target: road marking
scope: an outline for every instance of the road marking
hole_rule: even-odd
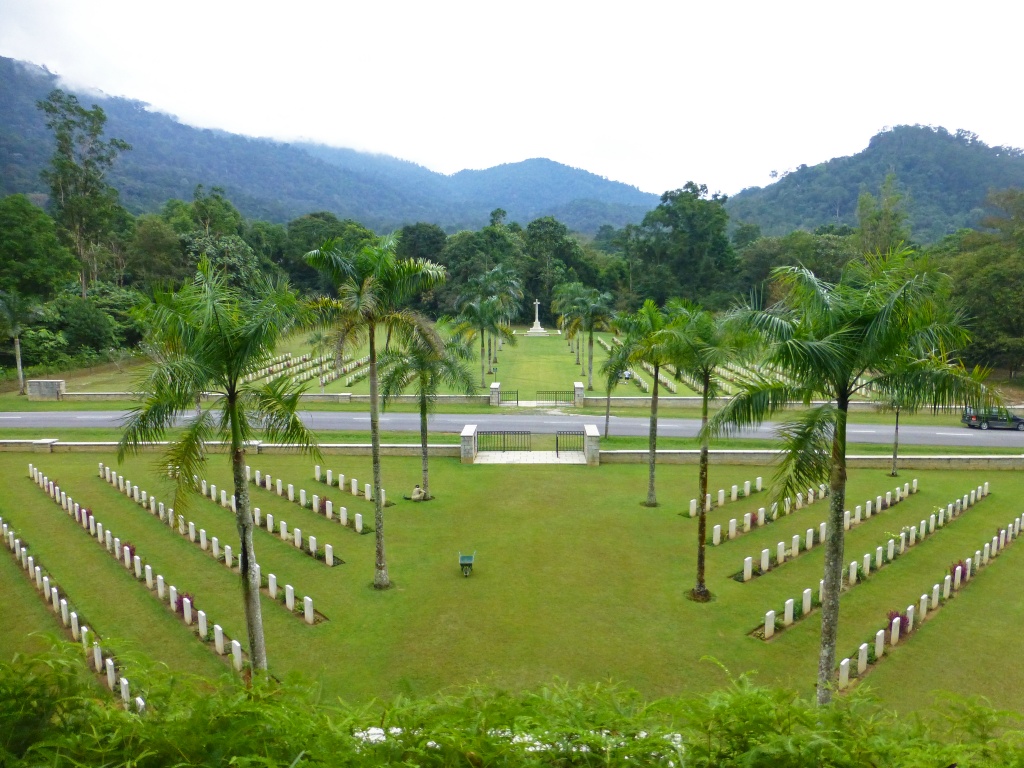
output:
[[[76,416],[75,419],[78,420],[108,420],[110,417],[103,415],[105,416]]]
[[[853,434],[876,434],[878,430],[864,430],[848,429],[848,433]]]
[[[9,420],[15,420],[20,419],[23,417],[19,416],[0,416],[0,419]]]
[[[978,436],[974,433],[969,431],[953,433],[937,432],[933,434],[941,436],[968,437],[974,438],[972,437]]]

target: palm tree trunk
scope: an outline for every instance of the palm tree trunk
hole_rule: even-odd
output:
[[[15,334],[14,342],[17,372],[19,384],[19,395],[25,395],[26,393],[25,383],[20,348],[20,337]]]
[[[711,594],[706,585],[705,578],[707,522],[705,502],[708,485],[708,451],[709,443],[706,431],[708,420],[708,403],[710,383],[710,373],[705,371],[703,378],[702,397],[702,432],[699,467],[698,500],[699,514],[698,533],[697,568],[697,582],[691,594],[694,600],[705,603],[711,599]]]
[[[610,411],[610,406],[611,392],[612,388],[609,384],[608,391],[606,397],[606,409],[605,422],[604,437],[608,439],[609,433]]]
[[[484,328],[480,328],[480,340],[481,348],[480,346],[481,369],[481,389],[486,389],[485,358],[485,343],[484,339],[485,333]]]
[[[657,506],[655,490],[655,476],[657,429],[658,389],[658,365],[654,365],[654,380],[652,392],[649,434],[649,479],[646,506],[653,507]]]
[[[594,347],[593,328],[589,329],[588,342],[588,380],[587,391],[593,391],[593,351]]]
[[[895,418],[894,437],[892,457],[892,464],[891,477],[898,477],[898,463],[899,427],[899,420],[900,410],[898,406],[895,410]]]
[[[577,332],[575,339],[575,351],[576,359],[575,361],[576,365],[581,365],[581,348],[579,335]],[[581,374],[582,372],[582,366],[581,368]]]
[[[261,586],[256,580],[256,559],[253,540],[253,519],[249,507],[248,485],[245,473],[245,451],[234,417],[232,423],[232,468],[236,511],[235,515],[236,525],[240,539],[240,549],[239,568],[251,665],[254,670],[266,671],[268,667],[266,648],[262,620],[260,593]]]
[[[832,467],[830,477],[830,499],[826,530],[823,595],[821,611],[821,635],[817,684],[817,703],[824,706],[830,702],[832,695],[839,616],[839,599],[842,586],[844,559],[844,532],[843,523],[847,477],[846,460],[846,431],[849,397],[845,393],[837,399],[838,413],[832,444]]]
[[[375,344],[375,327],[372,321],[368,324],[370,395],[371,449],[373,480],[373,493],[375,508],[375,531],[376,545],[375,572],[373,585],[375,589],[386,589],[391,586],[387,568],[384,535],[384,526],[381,485],[378,378]]]
[[[422,485],[424,500],[428,500],[431,498],[429,490],[428,447],[428,431],[427,408],[428,404],[425,392],[426,386],[425,382],[421,381],[420,404],[420,431],[421,445]]]

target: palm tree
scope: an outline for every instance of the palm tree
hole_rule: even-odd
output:
[[[702,396],[702,424],[699,468],[698,500],[699,508],[697,564],[697,580],[691,595],[697,602],[707,602],[712,598],[705,581],[705,554],[707,531],[705,500],[708,487],[708,458],[709,440],[707,428],[709,399],[720,395],[723,388],[722,367],[740,361],[749,344],[750,336],[739,333],[728,317],[714,314],[688,301],[678,300],[669,303],[667,310],[672,320],[672,330],[677,336],[678,343],[677,354],[674,359],[677,375]]]
[[[174,293],[159,292],[142,312],[146,323],[146,345],[155,363],[139,384],[144,400],[128,417],[118,448],[118,461],[138,451],[143,444],[161,440],[180,414],[193,410],[200,395],[214,393],[214,401],[170,445],[165,459],[174,468],[177,485],[175,507],[182,508],[189,502],[185,491],[194,486],[193,476],[201,474],[206,455],[203,446],[208,440],[219,439],[229,443],[236,506],[235,519],[240,539],[240,576],[252,668],[265,671],[267,664],[252,534],[253,528],[245,469],[246,444],[256,436],[258,423],[265,439],[297,445],[304,451],[318,455],[314,437],[297,416],[300,388],[289,377],[246,383],[246,376],[265,366],[274,353],[275,344],[290,328],[298,315],[298,300],[286,285],[262,281],[245,293],[228,286],[223,275],[216,273],[204,257],[193,280]]]
[[[962,347],[968,338],[958,315],[937,324],[934,304],[943,275],[916,272],[907,250],[895,250],[882,255],[867,256],[847,266],[837,284],[826,283],[804,268],[781,267],[772,272],[782,297],[770,308],[740,310],[736,317],[760,334],[766,347],[762,358],[768,369],[780,375],[751,374],[730,401],[711,421],[707,432],[714,434],[742,425],[757,424],[792,401],[808,403],[822,397],[828,402],[807,409],[781,428],[784,457],[775,483],[779,497],[827,478],[831,495],[826,529],[822,625],[816,697],[821,705],[831,700],[843,567],[848,407],[852,398],[871,387],[883,394],[904,388],[935,407],[991,399],[977,377],[948,361],[947,351]]]
[[[19,387],[19,395],[25,395],[26,393],[20,346],[20,336],[28,322],[39,314],[39,306],[28,300],[15,290],[11,289],[4,291],[0,291],[0,322],[9,338],[13,339]]]
[[[445,278],[445,268],[425,259],[401,259],[396,256],[397,235],[392,234],[377,238],[350,251],[343,251],[339,239],[328,239],[317,249],[306,254],[305,261],[324,275],[336,288],[338,295],[336,306],[343,317],[365,331],[368,340],[369,360],[371,449],[375,508],[376,548],[374,588],[387,590],[391,585],[386,561],[381,483],[379,415],[379,390],[376,339],[377,327],[383,327],[389,335],[402,328],[428,329],[430,323],[424,316],[403,306],[404,301],[440,284]]]
[[[419,398],[422,477],[424,500],[432,499],[429,488],[428,447],[428,413],[434,410],[439,389],[443,386],[472,395],[475,391],[473,376],[466,364],[472,357],[472,348],[465,335],[454,330],[448,321],[440,321],[428,334],[407,330],[399,334],[397,346],[382,353],[379,360],[381,374],[381,391],[385,408],[392,398],[411,388]]]
[[[492,296],[485,298],[473,298],[467,299],[460,305],[460,329],[464,331],[471,331],[473,336],[480,339],[481,381],[480,386],[483,390],[486,386],[486,360],[485,337],[489,334],[509,343],[514,346],[517,341],[510,327],[502,320],[501,305],[497,297]]]
[[[623,343],[625,360],[631,364],[646,363],[652,367],[653,373],[649,435],[649,476],[646,506],[652,507],[657,506],[655,490],[655,477],[659,384],[659,374],[662,367],[673,362],[677,340],[670,326],[670,317],[649,298],[636,312],[618,316],[616,326],[624,335]]]
[[[602,365],[600,371],[605,374],[606,392],[606,408],[604,434],[605,439],[609,436],[610,416],[610,402],[613,390],[629,366],[625,346],[616,345]]]

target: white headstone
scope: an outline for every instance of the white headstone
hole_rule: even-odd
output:
[[[241,644],[236,640],[231,640],[231,650],[234,668],[238,671],[241,671],[243,666],[243,660]]]
[[[730,501],[737,501],[738,497],[738,485],[732,485],[730,495]]]
[[[819,537],[819,543],[824,543],[826,538],[827,528],[827,522],[820,522],[818,531]]]
[[[729,519],[728,528],[728,537],[730,540],[736,537],[737,531],[737,523],[735,518]]]
[[[814,528],[808,528],[805,534],[805,549],[808,550],[812,549],[814,545]]]
[[[770,549],[763,549],[761,553],[761,557],[760,568],[762,573],[767,573],[770,567]]]
[[[285,599],[286,607],[290,610],[294,610],[295,603],[294,598],[294,589],[292,585],[288,584],[289,585],[285,585]]]
[[[928,533],[934,533],[936,529],[936,523],[937,519],[935,514],[931,514],[928,521]]]
[[[278,496],[283,496],[284,492],[283,483],[281,479],[277,479],[276,484],[276,490]]]
[[[366,501],[371,501],[373,498],[372,492],[372,488],[370,483],[366,483],[364,487],[364,497]]]
[[[689,517],[695,517],[697,513],[697,499],[691,499],[689,509]]]
[[[328,567],[333,567],[334,563],[333,546],[328,543],[325,547],[325,561]]]
[[[780,565],[784,563],[786,559],[786,550],[785,543],[780,541],[777,545],[777,551],[776,556],[777,564]]]
[[[274,529],[274,517],[272,513],[267,513],[266,518],[266,528],[268,532],[273,533]]]
[[[162,575],[157,575],[157,590],[158,596],[162,601],[165,596],[165,584],[164,579]]]
[[[216,559],[220,559],[220,546],[218,537],[212,537],[212,549],[213,555]]]
[[[870,553],[866,553],[863,558],[862,568],[865,576],[869,575],[871,570],[871,562],[872,558]]]
[[[289,536],[287,525],[286,521],[281,520],[279,524],[279,535],[282,540],[288,540]]]
[[[208,633],[207,617],[204,611],[198,609],[197,613],[198,625],[198,629],[200,637],[205,639]]]
[[[115,667],[112,658],[105,658],[104,663],[106,671],[108,687],[109,687],[111,691],[115,691],[117,683]]]
[[[743,581],[745,582],[751,580],[752,576],[752,557],[747,557],[744,559],[743,572]]]
[[[873,504],[871,500],[867,500],[865,503],[865,519],[869,519],[872,515],[873,508]]]
[[[845,689],[849,684],[849,674],[850,662],[848,658],[844,658],[840,663],[839,680],[838,686],[840,690]]]
[[[947,573],[944,578],[942,589],[942,597],[945,599],[949,599],[952,586],[952,577]]]
[[[714,546],[720,545],[721,539],[721,525],[715,525],[713,528],[712,542]]]
[[[192,603],[190,599],[185,596],[182,600],[184,621],[188,625],[192,625]]]
[[[351,494],[354,496],[358,496],[358,482],[356,478],[351,478]]]
[[[334,485],[333,478],[333,470],[328,469],[326,472],[326,484],[330,487]]]
[[[936,609],[939,605],[940,599],[940,584],[935,584],[932,591],[931,606],[932,610]]]
[[[220,655],[224,655],[225,651],[224,642],[224,635],[223,630],[220,625],[214,623],[214,639],[216,652]]]
[[[293,538],[294,546],[301,549],[302,547],[302,534],[301,529],[297,527],[293,529]]]
[[[224,550],[224,556],[225,564],[229,569],[233,568],[233,558],[232,549],[230,545],[225,545]]]
[[[792,552],[792,556],[795,557],[799,554],[800,542],[800,535],[794,535],[791,542],[792,546],[791,550]]]
[[[955,570],[953,584],[953,589],[959,589],[961,583],[962,577],[963,567],[958,565]]]
[[[147,588],[151,590],[153,589],[153,574],[152,567],[147,564],[144,568]]]
[[[880,546],[876,548],[875,557],[875,571],[881,568],[883,564],[884,560],[884,555],[883,548]],[[890,544],[893,542],[890,540]]]
[[[909,533],[908,546],[912,547],[915,545],[917,536],[917,528],[914,526],[910,526]]]
[[[760,507],[757,512],[757,525],[762,527],[765,523],[765,517],[766,511],[764,507]]]
[[[356,513],[355,518],[355,529],[357,533],[362,533],[363,527],[363,518],[360,513]]]
[[[794,620],[794,601],[792,598],[786,600],[784,608],[784,618],[783,620],[784,626],[790,626]]]
[[[712,508],[712,499],[711,494],[705,494],[705,512],[710,512]]]
[[[289,502],[294,502],[295,498],[294,492],[294,488],[293,484],[288,484],[287,489],[287,494]]]
[[[881,659],[884,653],[885,643],[885,630],[877,630],[875,638],[875,653],[876,659]]]
[[[308,536],[308,545],[309,553],[315,558],[317,554],[317,540],[315,536]]]
[[[771,638],[774,634],[775,628],[775,619],[776,615],[774,610],[770,610],[765,614],[764,635],[766,640]]]
[[[901,620],[898,616],[893,619],[891,631],[891,638],[890,642],[892,646],[898,645],[900,634],[900,626]]]
[[[304,605],[304,618],[307,624],[313,625],[314,621],[314,617],[313,602],[311,597],[305,596],[303,601]]]
[[[802,592],[802,613],[804,617],[812,610],[812,590],[808,588]]]
[[[851,524],[851,516],[849,510],[845,510],[843,520],[844,531],[850,530]]]
[[[133,559],[134,569],[135,575],[137,579],[142,579],[142,564],[140,556],[136,555]]]
[[[176,587],[172,585],[169,588],[169,601],[172,611],[176,611],[178,602],[178,595]]]
[[[333,520],[333,502],[330,500],[325,500],[325,515],[328,520]]]
[[[341,506],[339,516],[340,524],[347,527],[349,521],[347,507]]]
[[[751,529],[751,523],[752,517],[751,513],[745,513],[743,519],[743,531],[748,533]]]
[[[849,575],[848,580],[851,587],[857,584],[857,561],[851,561],[849,569]]]

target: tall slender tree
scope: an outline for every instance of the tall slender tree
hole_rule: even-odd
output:
[[[143,444],[163,439],[182,413],[192,412],[202,395],[214,394],[213,401],[171,442],[165,458],[177,482],[175,508],[183,509],[207,458],[204,444],[217,438],[229,444],[236,510],[235,521],[240,540],[240,578],[252,668],[265,671],[267,662],[253,540],[253,525],[245,467],[246,445],[259,434],[272,441],[292,444],[317,456],[316,439],[296,415],[301,388],[288,377],[248,382],[246,376],[264,367],[274,354],[276,342],[291,328],[299,313],[298,298],[282,283],[273,285],[265,280],[248,293],[232,288],[203,258],[196,277],[175,293],[160,292],[140,313],[146,328],[146,348],[155,362],[139,383],[143,402],[129,415],[118,448],[118,461],[137,452]]]
[[[102,139],[107,116],[99,106],[86,110],[75,96],[58,89],[36,105],[47,117],[46,125],[54,132],[56,148],[49,168],[42,172],[43,179],[50,187],[50,206],[57,224],[80,262],[81,295],[85,299],[90,278],[96,271],[95,263],[89,265],[103,235],[112,227],[118,208],[118,193],[106,180],[106,175],[119,153],[132,149],[128,143],[120,139]]]
[[[676,300],[669,303],[667,310],[672,320],[671,329],[676,336],[675,353],[673,360],[678,376],[701,396],[701,437],[698,484],[698,500],[699,512],[696,585],[691,592],[692,599],[705,603],[712,598],[705,581],[705,555],[707,532],[705,500],[708,492],[709,438],[707,427],[709,416],[709,399],[719,396],[724,389],[723,374],[725,367],[741,361],[745,351],[750,349],[750,335],[740,333],[727,315],[716,315],[693,303],[683,300]]]
[[[26,326],[32,319],[40,314],[40,309],[38,305],[24,297],[14,289],[0,291],[0,326],[9,338],[13,340],[19,387],[19,395],[25,395],[26,392],[20,345],[20,337]]]
[[[386,560],[381,482],[379,413],[380,405],[376,336],[380,327],[390,335],[402,328],[414,328],[429,334],[430,321],[422,315],[402,305],[407,299],[439,285],[445,278],[445,268],[425,259],[401,259],[396,256],[397,237],[392,234],[380,237],[353,250],[345,250],[339,240],[327,239],[320,247],[306,254],[305,261],[320,272],[336,287],[337,295],[336,303],[341,315],[365,330],[369,348],[370,416],[376,547],[374,586],[377,590],[391,587]]]
[[[395,397],[411,389],[418,399],[420,422],[422,489],[426,500],[431,499],[429,479],[428,446],[428,414],[434,410],[441,387],[448,388],[471,395],[477,390],[467,363],[472,357],[472,348],[466,336],[453,327],[448,320],[439,322],[434,328],[404,329],[398,334],[395,345],[381,353],[379,360],[381,375],[381,391],[384,408]]]
[[[817,691],[819,704],[830,701],[835,664],[844,545],[843,519],[847,478],[847,419],[851,400],[870,387],[883,394],[901,387],[918,392],[920,400],[936,407],[981,401],[988,396],[978,377],[949,361],[948,350],[961,348],[968,338],[959,316],[938,323],[934,305],[942,275],[916,271],[908,251],[895,249],[883,255],[869,255],[848,265],[837,284],[826,283],[804,268],[780,267],[773,272],[781,293],[780,301],[767,309],[748,309],[737,312],[737,319],[761,335],[764,345],[762,374],[751,373],[738,392],[712,419],[707,432],[717,434],[742,425],[758,424],[790,403],[824,399],[825,403],[808,408],[781,428],[784,456],[775,485],[779,497],[827,479],[830,491],[825,541],[823,597]]]
[[[631,364],[649,364],[653,373],[649,430],[649,473],[646,505],[650,507],[657,506],[655,483],[659,386],[659,375],[664,366],[673,362],[676,352],[677,338],[670,327],[670,317],[653,300],[647,300],[636,312],[617,316],[616,327],[623,334],[624,359]]]

